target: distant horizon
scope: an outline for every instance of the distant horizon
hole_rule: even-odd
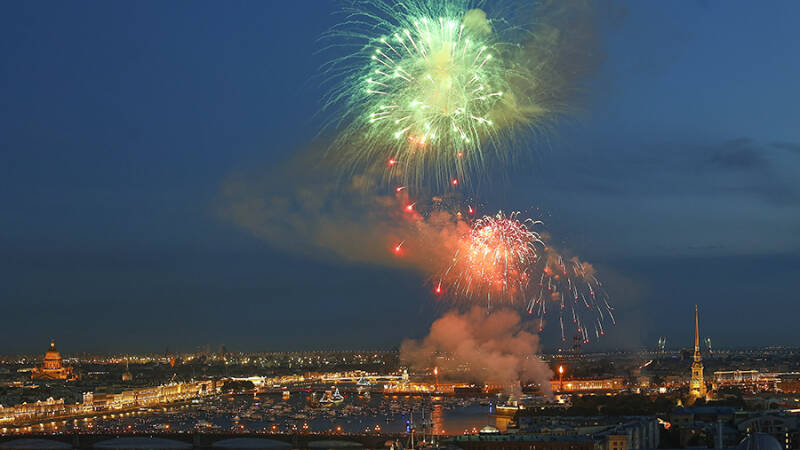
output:
[[[240,351],[233,349],[228,349],[225,354],[248,355],[264,355],[318,353],[351,353],[356,354],[383,353],[399,353],[399,347],[380,349],[349,349],[345,348],[329,349],[283,350],[264,350]],[[63,351],[57,344],[56,348],[66,360],[82,357],[108,357],[112,358],[127,357],[165,358],[165,351],[112,352],[76,351]],[[763,351],[800,350],[800,345],[764,345],[766,346],[736,347],[714,347],[713,353],[722,353],[726,354],[734,352]],[[601,349],[593,350],[581,350],[580,355],[595,355],[619,353],[658,353],[655,349],[644,347],[632,348]],[[40,352],[0,353],[0,358],[19,357],[35,357],[45,353],[46,348]],[[562,355],[568,357],[576,355],[570,351],[561,351],[546,348],[535,354],[550,356]],[[664,355],[674,355],[684,351],[693,351],[693,345],[688,345],[684,347],[665,347]],[[206,352],[198,349],[193,351],[170,349],[168,354],[171,356],[198,355]],[[207,354],[214,355],[219,354],[218,347],[210,350]],[[708,350],[701,345],[701,352],[704,356],[709,354]]]

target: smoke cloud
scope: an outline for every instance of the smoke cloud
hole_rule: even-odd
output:
[[[528,126],[539,132],[547,132],[556,120],[575,111],[580,103],[579,97],[587,78],[597,70],[605,59],[600,36],[596,2],[578,0],[569,2],[550,0],[543,0],[535,3],[532,9],[533,20],[521,45],[507,57],[523,68],[524,76],[510,78],[512,88],[492,113],[492,119],[498,127]]]
[[[386,187],[377,185],[374,177],[367,174],[355,176],[345,182],[338,180],[328,171],[319,151],[313,149],[282,165],[242,171],[231,175],[224,183],[217,201],[218,210],[223,217],[279,249],[323,261],[375,265],[414,270],[441,292],[444,301],[462,305],[486,304],[489,292],[493,304],[525,307],[530,296],[536,296],[542,286],[541,279],[567,280],[593,282],[596,273],[592,266],[547,244],[551,239],[547,232],[537,230],[544,245],[539,251],[541,259],[525,270],[524,292],[503,289],[502,284],[470,283],[472,289],[449,289],[461,275],[483,279],[484,273],[464,274],[469,271],[480,271],[486,268],[463,261],[454,267],[454,254],[465,254],[470,251],[471,221],[482,213],[470,216],[468,210],[458,198],[432,197],[412,200],[405,189],[381,195],[375,192],[387,192]],[[561,293],[553,291],[552,300],[559,301]],[[509,285],[518,286],[522,280],[513,280]],[[541,305],[541,311],[546,312],[551,306]]]
[[[420,341],[414,340],[404,341],[401,347],[401,360],[418,370],[427,370],[438,366],[440,376],[454,380],[503,385],[512,396],[520,394],[520,385],[532,382],[540,384],[545,394],[551,396],[550,380],[553,374],[548,365],[537,356],[539,349],[539,337],[529,330],[529,323],[523,322],[517,312],[507,309],[497,310],[488,315],[484,309],[476,306],[466,312],[450,311],[432,324],[429,335]]]
[[[449,200],[441,197],[410,200],[406,190],[383,195],[374,194],[387,191],[386,187],[376,185],[375,178],[367,174],[355,175],[344,183],[329,171],[319,148],[314,148],[284,164],[234,173],[224,182],[216,202],[218,212],[227,219],[280,249],[322,260],[411,268],[425,274],[433,273],[450,257],[460,237],[467,233],[469,228],[459,215],[439,206]],[[423,216],[420,209],[427,209]]]

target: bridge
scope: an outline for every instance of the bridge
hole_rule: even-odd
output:
[[[303,384],[315,384],[355,382],[363,378],[374,384],[382,382],[402,381],[404,376],[398,375],[361,375],[353,376],[339,375],[329,376],[322,375],[313,377],[296,376],[276,377],[257,376],[245,377],[231,377],[230,379],[236,381],[249,381],[257,385],[280,385]]]
[[[32,433],[0,435],[0,449],[23,449],[34,448],[96,450],[101,449],[167,449],[172,450],[187,449],[266,448],[284,449],[295,448],[305,449],[334,448],[356,448],[379,449],[386,448],[394,442],[406,443],[408,436],[404,434],[342,434],[320,433],[294,434],[250,433],[135,433],[101,433],[93,434],[85,433],[41,434]]]

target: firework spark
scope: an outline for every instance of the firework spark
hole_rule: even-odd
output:
[[[475,221],[470,231],[459,239],[450,264],[441,273],[435,283],[435,292],[464,303],[485,302],[490,309],[496,303],[524,306],[529,314],[538,316],[540,332],[547,314],[558,315],[562,340],[566,340],[566,334],[574,332],[584,342],[604,335],[607,323],[615,324],[615,320],[609,298],[591,265],[576,258],[566,258],[545,243],[544,236],[534,229],[543,223],[531,219],[521,220],[517,212],[507,216],[501,212],[494,216],[485,216]],[[575,330],[570,329],[571,322]]]
[[[494,216],[485,216],[477,220],[468,235],[461,240],[449,266],[443,273],[437,286],[437,292],[441,292],[443,281],[453,297],[465,299],[485,299],[489,308],[494,302],[509,303],[522,302],[526,297],[531,276],[531,271],[544,248],[540,235],[532,228],[539,223],[529,219],[522,221],[518,219],[518,213],[513,213],[507,216],[501,212]]]
[[[576,257],[566,258],[551,248],[547,248],[544,257],[538,260],[532,272],[535,281],[530,284],[527,308],[529,314],[535,314],[539,319],[540,331],[543,326],[544,318],[549,312],[556,311],[558,315],[562,341],[566,341],[566,333],[572,332],[586,344],[593,337],[598,339],[605,334],[606,323],[615,324],[613,309],[609,302],[609,297],[595,273],[594,269],[589,263],[583,262]],[[570,330],[569,322],[574,329]]]
[[[346,109],[341,119],[346,128],[335,146],[345,164],[370,166],[374,161],[389,161],[386,174],[406,184],[446,186],[458,184],[457,179],[468,180],[471,172],[482,169],[488,156],[486,145],[496,143],[508,121],[501,118],[500,127],[494,116],[498,114],[508,115],[508,109],[518,104],[520,93],[515,95],[512,80],[530,78],[523,65],[515,63],[512,55],[515,45],[506,38],[512,28],[502,19],[489,20],[483,10],[470,8],[470,0],[445,0],[434,2],[412,0],[396,4],[385,1],[360,3],[348,13],[349,20],[332,31],[329,36],[343,42],[362,42],[355,54],[333,61],[328,68],[332,76],[341,75],[342,81],[328,99],[328,105],[342,103]],[[500,152],[507,150],[493,144],[493,150]]]

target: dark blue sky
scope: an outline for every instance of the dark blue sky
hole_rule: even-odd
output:
[[[0,352],[37,351],[53,336],[65,351],[190,349],[207,344],[238,350],[394,346],[405,337],[422,337],[437,311],[421,279],[414,273],[311,259],[277,250],[220,216],[217,203],[224,180],[245,168],[274,165],[310,143],[318,127],[320,96],[318,37],[335,23],[335,5],[319,2],[3,2],[0,6],[0,176]],[[587,83],[578,114],[556,127],[550,147],[537,149],[537,164],[515,168],[506,184],[485,201],[494,208],[511,209],[540,208],[548,212],[549,228],[576,253],[595,263],[616,301],[620,323],[597,347],[652,345],[663,334],[671,344],[688,343],[693,303],[701,303],[703,331],[719,346],[796,343],[800,269],[800,39],[795,28],[800,4],[790,1],[763,3],[709,1],[668,5],[661,2],[611,3],[599,8],[605,60]]]

